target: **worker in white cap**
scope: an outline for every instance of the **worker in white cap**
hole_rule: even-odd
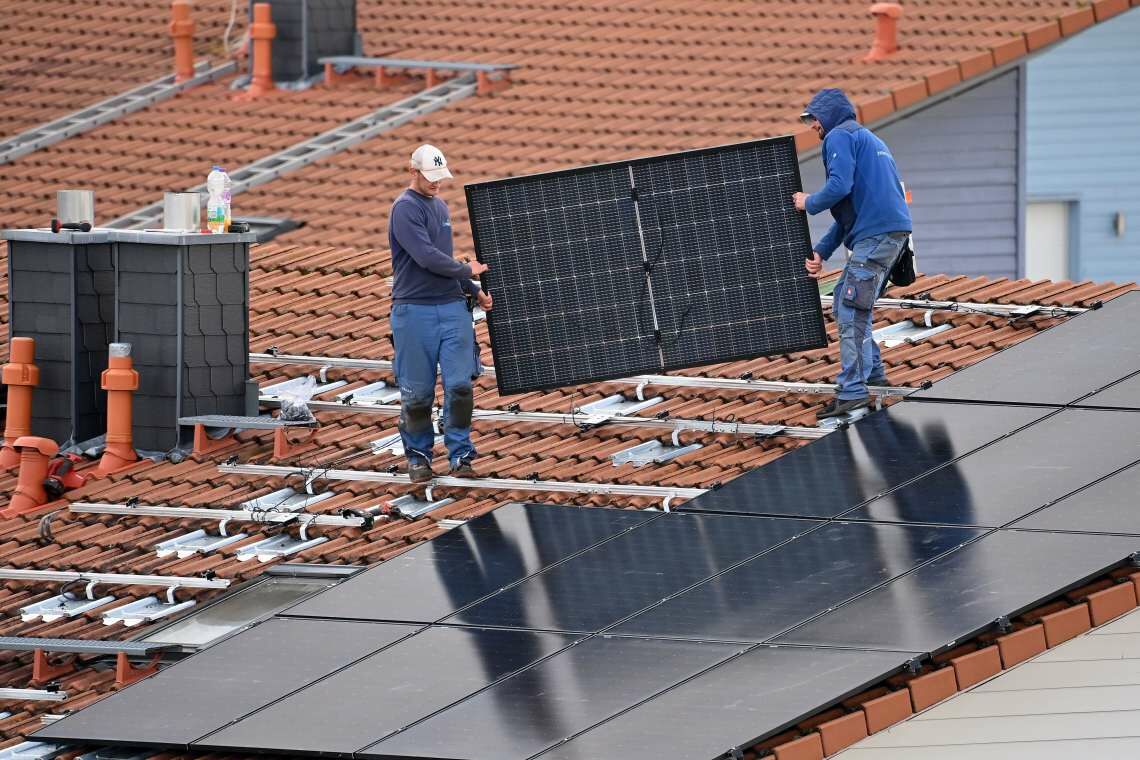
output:
[[[464,263],[453,258],[452,228],[447,205],[438,195],[441,181],[453,178],[442,151],[426,143],[413,151],[409,164],[410,184],[390,208],[389,237],[394,275],[391,323],[396,354],[394,368],[401,394],[400,432],[408,464],[408,473],[413,483],[431,481],[434,435],[431,417],[438,367],[442,375],[444,395],[441,423],[452,476],[473,477],[472,461],[477,454],[469,436],[474,403],[472,379],[478,374],[476,349],[469,305],[477,302],[486,312],[492,309],[492,297],[471,279],[488,269],[480,262]]]

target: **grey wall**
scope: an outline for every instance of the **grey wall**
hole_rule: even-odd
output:
[[[912,213],[919,271],[930,274],[939,273],[1015,277],[1018,271],[1018,141],[1019,73],[1016,69],[881,128],[872,128],[891,148],[907,188],[913,192]],[[811,192],[823,185],[824,171],[818,154],[800,165],[806,192]],[[814,240],[819,239],[830,223],[830,214],[825,213],[809,218]],[[841,265],[842,247],[831,261]]]
[[[1029,197],[1074,199],[1078,204],[1077,249],[1069,252],[1072,278],[1121,281],[1140,280],[1140,125],[1140,85],[1136,84],[1140,65],[1140,8],[1136,8],[1091,28],[1045,52],[1028,63],[1027,88],[1027,186]],[[1117,237],[1112,224],[1117,211],[1125,213],[1127,232]]]

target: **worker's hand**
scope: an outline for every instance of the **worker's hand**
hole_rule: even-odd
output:
[[[490,293],[481,290],[478,294],[477,299],[479,306],[486,312],[492,311],[493,305],[493,298]]]
[[[489,267],[487,265],[477,261],[471,261],[467,263],[471,267],[472,276],[477,276],[487,271]]]
[[[813,250],[811,259],[805,259],[805,268],[811,277],[815,279],[820,279],[823,275],[823,260],[817,252]]]
[[[809,195],[803,192],[797,192],[792,195],[795,208],[800,211],[804,211],[806,208],[806,202]]]

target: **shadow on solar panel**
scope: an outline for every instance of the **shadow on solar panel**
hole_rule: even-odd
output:
[[[826,335],[816,283],[806,275],[802,261],[810,256],[811,244],[805,216],[794,209],[790,197],[802,187],[793,138],[786,137],[469,185],[466,191],[477,258],[490,267],[482,282],[496,300],[489,324],[499,390],[509,394],[826,346]]]

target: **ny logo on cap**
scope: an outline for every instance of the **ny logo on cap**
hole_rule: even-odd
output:
[[[437,166],[443,166],[444,162],[442,156],[438,155],[434,156],[434,164]]]

